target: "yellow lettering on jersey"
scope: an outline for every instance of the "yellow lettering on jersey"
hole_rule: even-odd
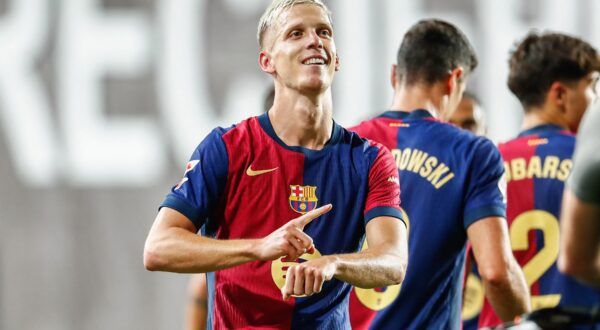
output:
[[[524,158],[516,158],[512,160],[511,159],[512,176],[513,180],[517,181],[520,180],[524,179],[526,176],[526,163]]]
[[[542,174],[542,171],[541,160],[539,156],[533,156],[529,161],[528,167],[527,170],[527,178],[534,178],[532,177],[540,178]]]
[[[528,161],[524,158],[517,158],[513,159],[509,162],[505,161],[504,164],[507,182],[520,180],[537,178],[538,179],[556,179],[564,182],[567,179],[573,164],[571,159],[565,159],[561,160],[559,157],[552,155],[546,157],[543,159],[538,156],[531,157]]]
[[[406,169],[407,166],[412,152],[413,151],[409,148],[407,148],[403,150],[402,155],[400,161],[399,169],[402,170]]]
[[[429,181],[435,186],[443,174],[444,174],[449,171],[449,169],[446,165],[442,163],[427,177],[428,182]]]
[[[564,159],[560,164],[559,171],[557,177],[560,181],[565,181],[569,175],[570,171],[572,167],[573,163],[571,159]]]
[[[438,162],[437,158],[433,156],[430,156],[425,162],[424,167],[420,170],[419,174],[423,177],[426,178],[432,171],[433,167],[437,166]]]
[[[545,159],[544,163],[543,176],[544,178],[548,178],[555,179],[556,177],[557,171],[560,161],[559,157],[553,156],[547,156]]]
[[[428,156],[428,154],[427,153],[420,150],[415,149],[413,152],[408,164],[407,169],[408,170],[418,174],[419,170],[423,165]]]
[[[418,174],[432,184],[437,190],[451,180],[455,175],[447,165],[439,161],[435,156],[431,156],[422,150],[407,148],[403,150],[399,149],[392,149],[392,154],[394,157],[398,169],[402,171],[406,170]]]
[[[442,179],[435,184],[435,188],[438,189],[453,178],[454,178],[455,174],[451,172]]]

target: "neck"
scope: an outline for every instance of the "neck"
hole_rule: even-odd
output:
[[[397,84],[395,87],[395,91],[391,108],[390,110],[411,112],[418,109],[423,109],[427,110],[436,117],[443,116],[442,101],[444,95],[442,90],[438,84],[427,85],[423,84],[417,84],[409,86],[405,84]]]
[[[552,124],[557,125],[566,129],[569,129],[568,123],[558,109],[543,106],[541,107],[532,107],[528,109],[524,116],[522,126],[522,130],[527,130],[540,125],[548,124]]]
[[[333,127],[331,94],[330,89],[323,93],[316,95],[305,95],[289,90],[280,89],[276,91],[273,107],[269,111],[268,115],[277,136],[288,146],[299,146],[315,150],[319,150],[323,148],[331,136]]]

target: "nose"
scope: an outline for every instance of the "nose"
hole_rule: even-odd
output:
[[[308,35],[309,41],[308,47],[311,48],[323,48],[323,42],[321,38],[319,36],[317,31],[315,30],[314,30]]]

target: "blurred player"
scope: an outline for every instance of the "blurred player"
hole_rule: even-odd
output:
[[[454,26],[442,20],[421,20],[407,32],[398,51],[397,64],[392,67],[391,82],[395,92],[391,110],[354,128],[361,135],[382,143],[391,149],[396,160],[403,192],[403,206],[409,226],[409,265],[402,288],[395,287],[368,291],[357,289],[351,308],[351,317],[354,328],[366,328],[374,317],[370,326],[374,329],[460,329],[464,261],[467,236],[471,242],[487,293],[504,319],[508,320],[529,310],[528,294],[523,275],[511,253],[506,226],[502,176],[503,172],[501,157],[494,145],[486,138],[476,136],[453,125],[439,121],[436,117],[448,118],[461,100],[468,76],[477,65],[475,54],[466,37]]]
[[[207,301],[208,297],[206,278],[206,274],[203,273],[199,274],[192,274],[188,286],[188,297],[185,314],[185,329],[189,330],[206,329],[208,309]],[[263,106],[264,113],[270,110],[274,103],[275,89],[271,86],[265,95]]]
[[[373,287],[402,283],[406,266],[406,229],[401,219],[398,180],[393,158],[387,149],[363,139],[337,125],[332,119],[331,84],[335,72],[339,67],[329,12],[323,3],[317,0],[276,0],[268,7],[259,24],[259,67],[273,78],[276,92],[273,106],[267,114],[250,118],[227,129],[217,128],[206,137],[193,153],[182,180],[165,199],[147,238],[144,253],[146,269],[187,273],[208,273],[208,328],[318,328],[339,329],[349,327],[347,298],[352,286]],[[360,242],[366,237],[371,247],[358,254]],[[204,237],[195,234],[204,225]]]
[[[600,129],[600,102],[596,102],[596,106],[590,109],[584,118],[578,137],[574,159],[574,166],[565,191],[561,217],[561,231],[562,237],[559,251],[559,267],[561,271],[597,288],[600,288],[600,152]]]
[[[483,284],[474,263],[470,261],[473,259],[470,244],[467,244],[467,251],[466,253],[467,261],[465,265],[465,283],[463,291],[463,303],[461,311],[461,317],[463,321],[463,330],[473,330],[478,328],[478,321],[479,315],[483,306],[484,298]],[[479,101],[475,95],[467,91],[465,91],[461,100],[456,109],[447,121],[461,128],[469,131],[477,135],[485,136],[487,130],[483,110]]]
[[[564,185],[573,163],[571,159],[575,143],[575,135],[583,114],[595,95],[594,88],[600,68],[600,60],[595,49],[582,40],[558,33],[529,33],[511,53],[508,86],[521,103],[524,111],[522,131],[515,139],[499,145],[506,171],[508,203],[507,211],[512,249],[525,274],[531,292],[533,309],[553,307],[559,305],[571,305],[590,306],[600,301],[600,295],[558,272],[556,265],[559,249],[559,216]],[[502,322],[486,301],[480,317],[480,326],[493,326]]]
[[[484,114],[479,101],[474,95],[468,92],[465,92],[455,111],[451,115],[447,121],[461,128],[469,131],[477,135],[485,136],[486,132],[486,128]]]

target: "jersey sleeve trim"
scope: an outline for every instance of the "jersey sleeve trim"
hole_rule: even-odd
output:
[[[173,194],[169,194],[162,203],[159,207],[159,211],[163,207],[167,207],[175,210],[179,212],[185,216],[193,223],[197,230],[201,227],[200,224],[201,211],[195,208],[191,205],[185,201],[179,198]]]
[[[465,214],[464,223],[464,228],[466,228],[475,222],[484,218],[489,217],[499,217],[506,218],[506,212],[504,206],[485,206],[469,211]]]
[[[400,210],[396,208],[392,207],[385,206],[381,206],[379,207],[375,207],[368,211],[365,215],[364,222],[365,220],[365,225],[371,220],[377,217],[383,216],[387,216],[396,218],[403,222],[406,225],[405,219],[404,219]]]

